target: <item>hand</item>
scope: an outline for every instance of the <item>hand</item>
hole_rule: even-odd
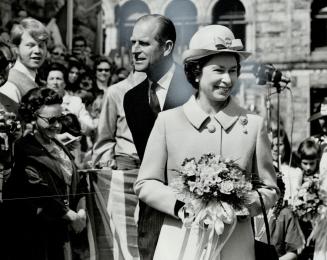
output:
[[[71,222],[75,221],[77,217],[77,213],[75,211],[71,210],[69,210],[63,217],[63,219],[65,219]]]
[[[76,215],[78,215],[77,216],[76,220],[71,222],[71,225],[73,229],[76,233],[80,233],[86,226],[86,213],[84,209],[80,209]]]

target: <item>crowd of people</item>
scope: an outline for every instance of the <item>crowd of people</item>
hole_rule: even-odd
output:
[[[255,259],[254,238],[266,242],[265,226],[262,217],[262,195],[269,223],[271,242],[275,246],[279,259],[314,259],[315,243],[310,237],[313,226],[299,217],[294,210],[300,187],[307,177],[326,173],[324,133],[305,139],[294,154],[285,129],[273,130],[269,136],[264,118],[239,106],[231,94],[240,74],[241,62],[252,54],[243,50],[242,42],[226,27],[219,25],[206,26],[198,30],[191,39],[189,48],[183,55],[184,69],[174,61],[173,54],[176,38],[175,26],[170,19],[161,15],[145,15],[138,19],[133,29],[131,40],[132,71],[118,67],[110,57],[91,55],[85,39],[81,35],[74,38],[71,53],[62,45],[47,47],[48,31],[42,23],[32,18],[25,18],[11,29],[11,43],[0,42],[0,83],[1,163],[3,201],[0,205],[0,221],[4,224],[2,240],[4,259],[90,259],[87,245],[90,241],[86,226],[91,223],[86,200],[90,185],[86,175],[87,169],[103,169],[110,173],[113,184],[117,174],[124,176],[122,188],[111,186],[113,190],[129,197],[107,207],[113,238],[119,244],[114,255],[118,259]],[[195,219],[201,210],[195,206],[192,212],[187,211],[190,201],[177,195],[170,185],[177,176],[177,170],[185,158],[198,158],[207,153],[212,153],[236,160],[247,178],[259,179],[255,187],[259,194],[251,193],[245,203],[247,215],[230,214],[213,220],[214,226],[207,227],[207,237],[200,232],[186,233],[183,226],[193,214]],[[121,228],[116,220],[123,210],[126,227]],[[225,227],[221,236],[214,231],[222,218]],[[190,237],[203,242],[189,246],[185,241]],[[323,119],[325,115],[320,114],[311,120]],[[13,120],[1,120],[13,114]]]

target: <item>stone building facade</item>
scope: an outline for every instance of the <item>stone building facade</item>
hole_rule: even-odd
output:
[[[176,52],[177,59],[186,47],[191,35],[201,26],[215,23],[227,25],[233,30],[237,37],[242,39],[249,51],[253,52],[253,57],[244,64],[241,85],[238,92],[238,98],[242,104],[263,114],[267,114],[267,91],[271,94],[271,108],[272,118],[276,118],[277,98],[276,89],[256,85],[255,78],[251,72],[255,63],[270,63],[280,70],[292,80],[288,85],[292,92],[284,89],[280,94],[280,115],[286,130],[290,136],[293,127],[293,148],[295,149],[302,140],[311,134],[310,124],[307,120],[325,96],[327,96],[327,2],[323,0],[169,0],[103,0],[104,20],[106,48],[107,53],[119,46],[125,51],[128,47],[128,42],[134,22],[140,16],[147,13],[158,13],[170,17],[174,22],[177,28],[178,36]]]

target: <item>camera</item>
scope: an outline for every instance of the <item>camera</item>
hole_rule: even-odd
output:
[[[283,75],[281,71],[277,69],[271,64],[258,64],[254,66],[253,73],[257,79],[256,82],[257,85],[264,85],[268,83],[273,83],[274,86],[280,86],[280,83],[285,83],[287,86],[287,84],[292,81],[287,77]]]
[[[9,112],[4,111],[6,110],[0,109],[0,152],[6,152],[10,150],[10,143],[16,131],[21,129],[21,127],[20,122],[16,120],[16,116],[15,113]]]

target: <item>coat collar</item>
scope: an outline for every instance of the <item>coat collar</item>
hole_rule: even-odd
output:
[[[219,123],[225,131],[229,129],[238,119],[242,113],[243,109],[237,105],[235,101],[231,97],[226,107],[213,116]],[[202,126],[205,121],[211,116],[204,112],[196,101],[194,94],[188,102],[183,105],[183,109],[186,116],[192,125],[198,129]]]

